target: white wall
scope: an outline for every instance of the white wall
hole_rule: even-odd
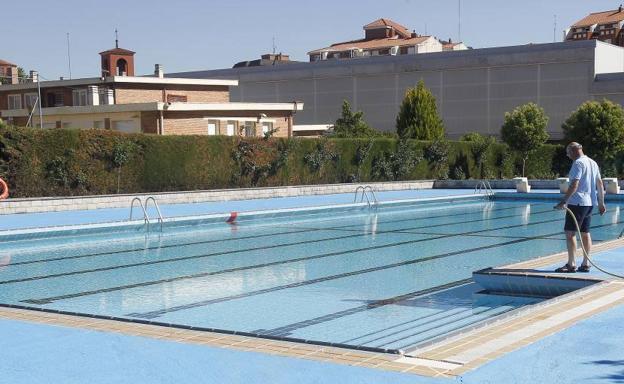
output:
[[[624,72],[624,48],[599,41],[596,47],[594,74]]]

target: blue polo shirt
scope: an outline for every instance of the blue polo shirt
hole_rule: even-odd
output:
[[[569,205],[592,206],[596,206],[598,205],[596,181],[601,178],[600,171],[597,163],[587,156],[583,155],[574,161],[570,170],[569,175],[570,182],[577,180],[579,181],[577,191],[570,196],[568,202]]]

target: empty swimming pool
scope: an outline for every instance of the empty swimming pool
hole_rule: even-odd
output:
[[[565,250],[562,232],[562,212],[552,211],[552,201],[470,200],[393,204],[375,210],[361,207],[317,210],[304,210],[276,216],[266,215],[241,220],[234,225],[218,222],[189,221],[165,227],[164,233],[114,229],[85,233],[78,231],[41,238],[4,241],[0,253],[0,303],[70,312],[246,333],[269,337],[303,340],[393,351],[408,348],[542,299],[537,297],[509,297],[476,294],[479,288],[469,279],[475,270],[529,259]],[[598,242],[616,238],[620,231],[619,208],[613,203],[605,216],[594,216],[593,235]]]

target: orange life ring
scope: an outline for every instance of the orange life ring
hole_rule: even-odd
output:
[[[8,198],[9,194],[9,189],[7,184],[4,180],[0,178],[0,185],[2,188],[2,193],[0,196],[0,200],[2,200]]]

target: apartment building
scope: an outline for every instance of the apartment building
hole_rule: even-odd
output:
[[[624,37],[622,33],[622,27],[624,24],[624,10],[621,4],[617,9],[606,11],[591,13],[582,19],[573,24],[570,28],[566,29],[564,39],[568,41],[571,40],[585,40],[594,39],[615,45],[624,46]]]
[[[108,129],[131,133],[147,133],[165,135],[221,135],[260,136],[271,131],[277,137],[292,137],[293,118],[297,111],[303,110],[303,103],[294,101],[285,103],[239,102],[230,102],[230,88],[238,85],[238,80],[177,78],[164,76],[162,67],[156,64],[154,74],[149,76],[134,76],[134,52],[117,46],[113,49],[101,52],[101,77],[48,81],[40,81],[38,74],[32,71],[29,82],[0,85],[0,115],[2,119],[19,126],[29,126],[53,129],[57,128],[80,129]]]
[[[463,43],[444,42],[432,36],[420,35],[389,19],[381,18],[363,26],[365,34],[363,39],[337,43],[333,44],[328,47],[318,49],[308,52],[309,57],[311,62],[330,59],[349,59],[359,57],[395,55],[407,55],[442,51],[447,50],[457,50],[468,49]]]

